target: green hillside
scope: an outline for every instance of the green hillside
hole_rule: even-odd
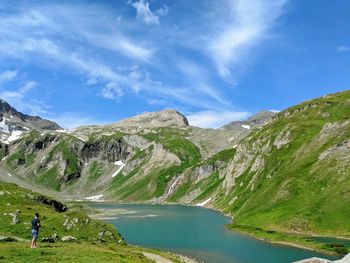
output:
[[[254,228],[262,229],[271,231],[320,235],[350,237],[350,117],[350,91],[346,91],[305,102],[281,112],[268,124],[254,132],[242,141],[235,154],[234,160],[231,164],[235,180],[227,195],[222,198],[216,197],[215,206],[234,216],[233,227],[242,229],[249,232],[257,232]],[[237,167],[241,167],[244,162],[247,168],[237,173]]]
[[[176,263],[182,262],[177,256],[164,252],[136,247],[128,246],[113,226],[102,222],[91,219],[87,214],[84,206],[75,204],[69,205],[67,211],[61,212],[56,210],[65,210],[63,204],[45,196],[26,190],[12,184],[0,183],[0,262],[92,262],[141,262],[154,262],[142,254],[146,252],[159,255],[164,258]],[[30,249],[31,231],[31,221],[35,212],[40,212],[42,225],[37,249]],[[42,238],[50,238],[54,235],[58,236],[54,243],[48,243],[40,242]],[[64,242],[59,239],[66,236],[76,237],[76,241],[68,242]]]

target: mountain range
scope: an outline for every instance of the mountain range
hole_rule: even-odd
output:
[[[64,199],[79,200],[130,202],[175,203],[199,205],[214,208],[233,216],[233,227],[245,228],[249,232],[252,228],[287,233],[298,233],[350,237],[350,187],[350,90],[303,102],[278,113],[262,111],[245,121],[232,122],[219,129],[206,129],[190,126],[185,116],[175,110],[147,113],[107,125],[78,127],[71,130],[64,130],[53,122],[19,113],[5,102],[1,100],[0,108],[2,140],[0,147],[0,180],[14,182],[24,187],[46,192]]]

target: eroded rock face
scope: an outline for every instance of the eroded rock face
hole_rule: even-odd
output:
[[[197,183],[202,180],[207,178],[211,175],[212,175],[215,170],[215,169],[214,165],[202,165],[195,169],[193,173],[197,178],[196,177],[195,183]]]
[[[129,154],[128,147],[127,143],[122,139],[118,139],[120,140],[106,141],[101,140],[94,142],[86,142],[78,141],[73,144],[72,148],[77,154],[79,158],[82,162],[86,163],[93,159],[106,160],[110,162],[114,162],[118,160],[125,160]]]
[[[242,144],[237,147],[236,153],[232,161],[229,163],[228,168],[228,172],[229,176],[226,176],[225,180],[224,181],[224,186],[226,189],[230,189],[235,183],[235,178],[236,178],[243,174],[249,167],[251,163],[255,156],[256,152],[252,148],[245,144]]]
[[[152,145],[152,142],[149,141],[140,136],[136,135],[127,135],[122,138],[126,141],[125,142],[132,146],[140,149],[143,150],[147,148]]]
[[[287,144],[291,141],[290,136],[291,138],[291,133],[288,127],[287,126],[284,130],[279,133],[274,141],[274,147],[275,145],[277,149],[283,148],[282,147]]]

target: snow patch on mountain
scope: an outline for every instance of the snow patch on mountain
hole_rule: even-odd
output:
[[[2,120],[0,123],[0,130],[3,132],[9,133],[9,126],[6,124],[5,123],[6,118],[4,116]]]
[[[120,171],[124,168],[125,165],[122,161],[118,160],[120,161],[116,161],[115,164],[116,165],[120,166],[118,170],[114,173],[112,174],[112,178],[113,178],[118,175]]]
[[[101,194],[99,195],[91,196],[84,198],[86,200],[96,202],[101,202],[104,201],[100,199],[103,197],[103,194]]]
[[[208,198],[208,199],[200,203],[197,203],[196,206],[198,206],[202,207],[209,203],[210,202],[212,198]]]

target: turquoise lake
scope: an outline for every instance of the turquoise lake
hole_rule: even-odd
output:
[[[227,230],[224,225],[230,223],[230,218],[227,217],[216,211],[199,207],[195,207],[175,205],[153,205],[131,204],[126,205],[112,204],[102,204],[90,204],[95,208],[104,209],[117,212],[108,215],[104,220],[116,226],[116,227],[129,244],[161,249],[175,252],[195,258],[200,262],[212,263],[276,263],[291,262],[302,259],[316,256],[331,259],[335,258],[322,254],[302,249],[286,246],[272,244],[258,240],[245,235]],[[121,213],[114,209],[123,209]]]

